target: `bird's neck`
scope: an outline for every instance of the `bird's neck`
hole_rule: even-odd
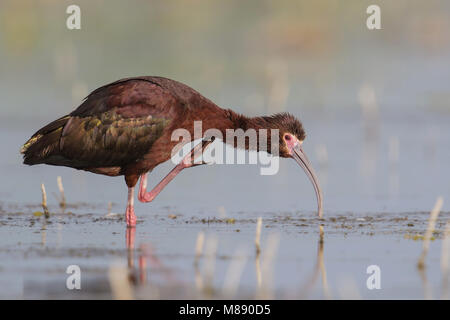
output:
[[[236,129],[241,129],[245,131],[251,129],[258,131],[262,129],[268,129],[266,130],[274,129],[271,124],[268,120],[269,117],[265,116],[250,117],[240,114],[228,109],[227,112],[229,118],[233,124],[233,129],[238,130]]]
[[[260,151],[270,151],[271,147],[271,141],[273,140],[278,143],[278,139],[279,135],[278,131],[268,119],[269,117],[264,116],[250,117],[240,114],[228,109],[226,111],[227,115],[230,120],[230,123],[221,128],[222,133],[224,138],[224,142],[233,146],[236,148],[248,149]],[[253,144],[250,142],[253,138]]]
[[[272,137],[276,137],[275,142],[278,142],[278,132],[272,122],[268,121],[270,117],[263,116],[257,117],[249,117],[235,112],[229,109],[222,109],[215,106],[212,113],[203,112],[193,113],[192,115],[182,127],[188,129],[194,139],[200,137],[200,131],[202,137],[214,136],[216,138],[221,135],[221,140],[226,143],[236,148],[249,149],[260,151],[266,151],[271,148]],[[252,139],[256,142],[256,146],[248,141]],[[245,144],[241,144],[244,138]],[[200,128],[197,127],[200,123]]]

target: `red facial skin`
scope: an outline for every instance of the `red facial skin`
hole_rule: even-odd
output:
[[[299,141],[296,137],[288,133],[285,133],[283,137],[283,139],[288,149],[289,154],[292,156],[294,151],[294,148],[298,145],[302,146],[303,141]]]

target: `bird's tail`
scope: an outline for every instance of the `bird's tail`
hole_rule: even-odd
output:
[[[43,163],[49,163],[49,158],[59,154],[59,144],[62,132],[65,125],[70,118],[68,115],[52,122],[39,130],[24,144],[20,150],[20,152],[23,156],[24,164],[33,165]]]

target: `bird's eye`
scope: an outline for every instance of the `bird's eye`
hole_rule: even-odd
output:
[[[284,137],[286,141],[290,141],[291,139],[290,135],[285,135],[285,137]]]

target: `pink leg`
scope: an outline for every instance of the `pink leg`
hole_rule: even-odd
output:
[[[128,227],[135,227],[136,225],[136,216],[134,212],[134,187],[128,189],[128,199],[126,211],[126,222]]]
[[[184,157],[182,161],[173,169],[169,173],[166,177],[162,179],[154,189],[149,192],[146,191],[147,183],[147,172],[141,176],[140,186],[138,196],[138,200],[142,202],[151,202],[164,188],[169,182],[185,168],[193,167],[198,165],[207,164],[204,162],[196,164],[192,161],[198,156],[198,152],[202,152],[212,141],[205,140],[195,146],[188,155]]]

